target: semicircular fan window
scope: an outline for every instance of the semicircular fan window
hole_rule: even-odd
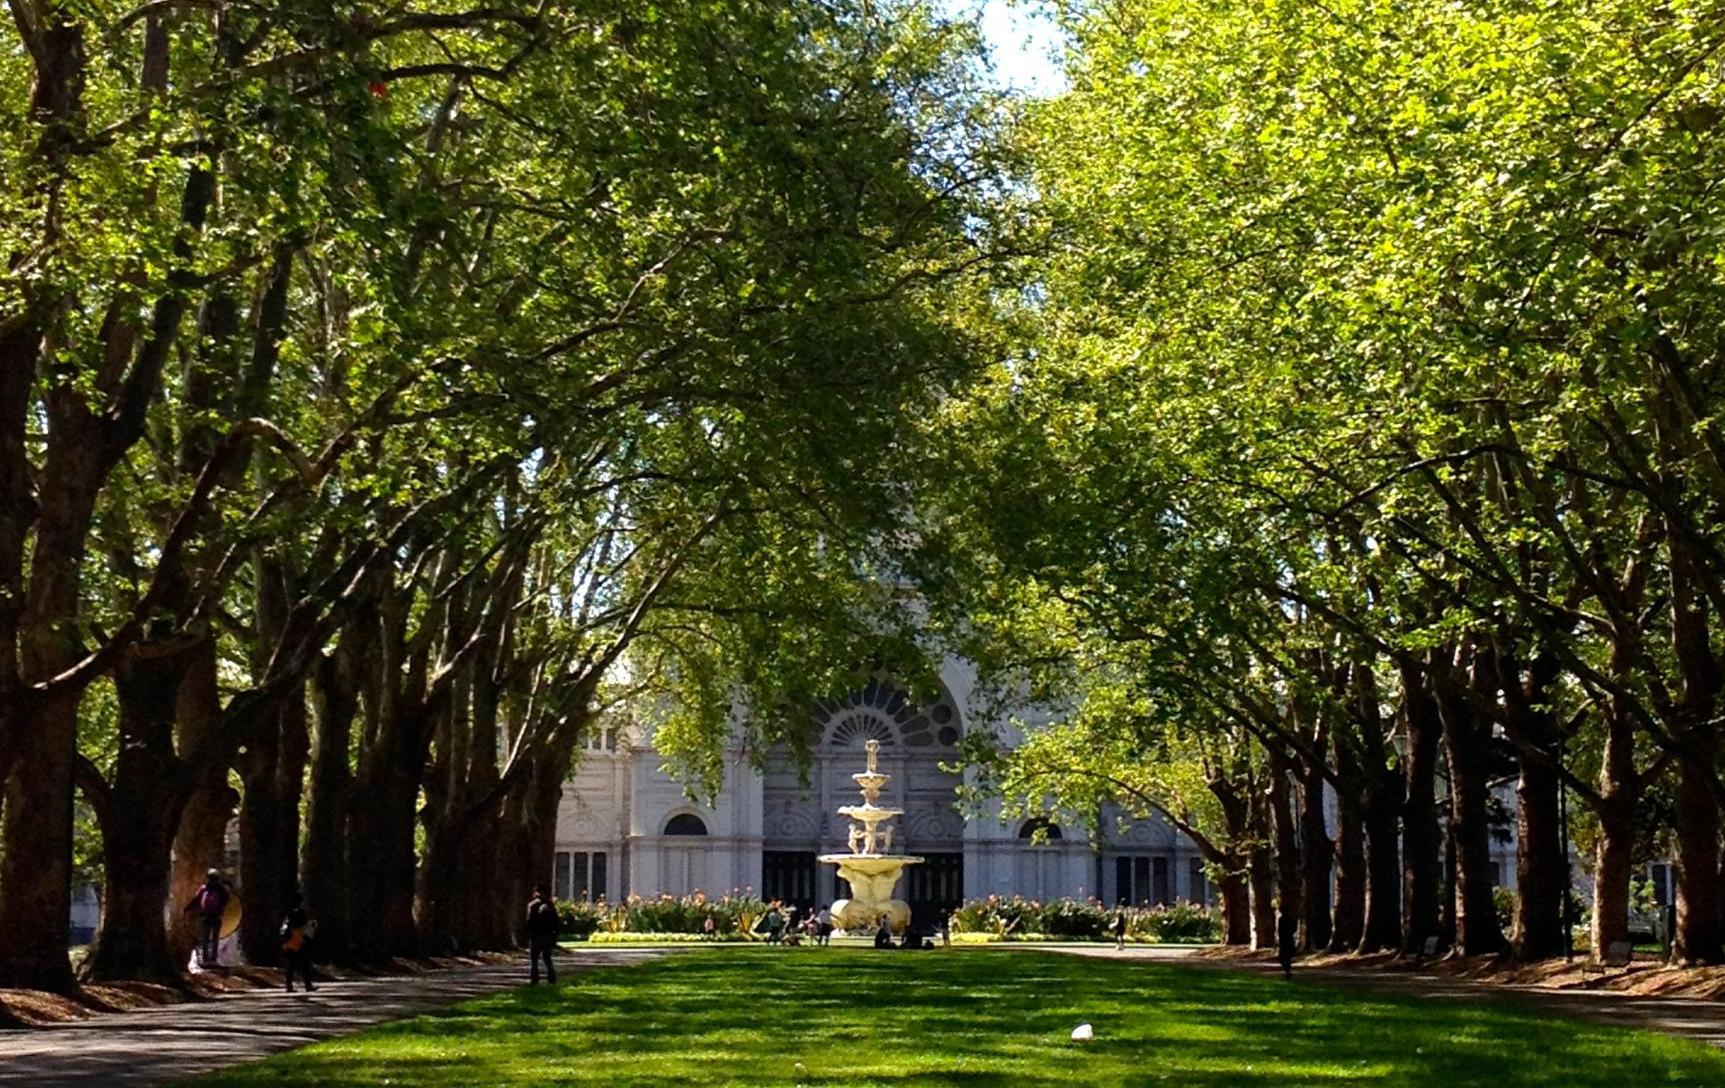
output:
[[[883,719],[873,714],[865,713],[854,713],[842,718],[831,731],[829,743],[836,746],[860,745],[869,740],[877,740],[884,746],[894,745],[896,739],[891,726]]]

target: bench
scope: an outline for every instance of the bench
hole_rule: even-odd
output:
[[[1440,948],[1441,938],[1435,934],[1424,939],[1417,954],[1416,962],[1422,962],[1436,957]]]

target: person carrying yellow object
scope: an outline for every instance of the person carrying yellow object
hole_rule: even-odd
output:
[[[288,911],[283,922],[280,935],[284,964],[286,991],[293,992],[295,972],[300,973],[307,994],[314,991],[311,973],[310,940],[313,925],[303,905],[303,897],[296,892],[290,899]]]

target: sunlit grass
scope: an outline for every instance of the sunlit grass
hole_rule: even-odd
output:
[[[1217,970],[1103,961],[1021,951],[975,950],[921,953],[733,947],[692,951],[646,965],[584,972],[559,987],[512,992],[291,1053],[195,1082],[201,1087],[329,1084],[422,1086],[553,1085],[599,1088],[721,1086],[884,1088],[891,1086],[1244,1086],[1335,1085],[1638,1088],[1647,1085],[1725,1086],[1725,1053],[1651,1034],[1545,1017],[1499,1003],[1361,996],[1337,987]],[[1095,1042],[1072,1044],[1068,1033],[1081,1021],[1095,1025]]]

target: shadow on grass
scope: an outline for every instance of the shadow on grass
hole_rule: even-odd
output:
[[[1493,1088],[1640,1088],[1645,1085],[1725,1085],[1725,1054],[1647,1033],[1545,1017],[1498,1003],[1358,995],[1342,989],[1219,971],[988,951],[910,955],[845,949],[729,949],[695,951],[646,966],[590,972],[557,989],[520,990],[291,1053],[194,1082],[201,1088],[303,1085],[551,1085],[666,1088],[700,1085],[850,1088],[921,1085],[949,1088],[1180,1085],[1192,1088],[1281,1088],[1292,1085],[1479,1086]],[[1067,1035],[1081,1021],[1095,1025],[1096,1042],[1074,1045]]]

